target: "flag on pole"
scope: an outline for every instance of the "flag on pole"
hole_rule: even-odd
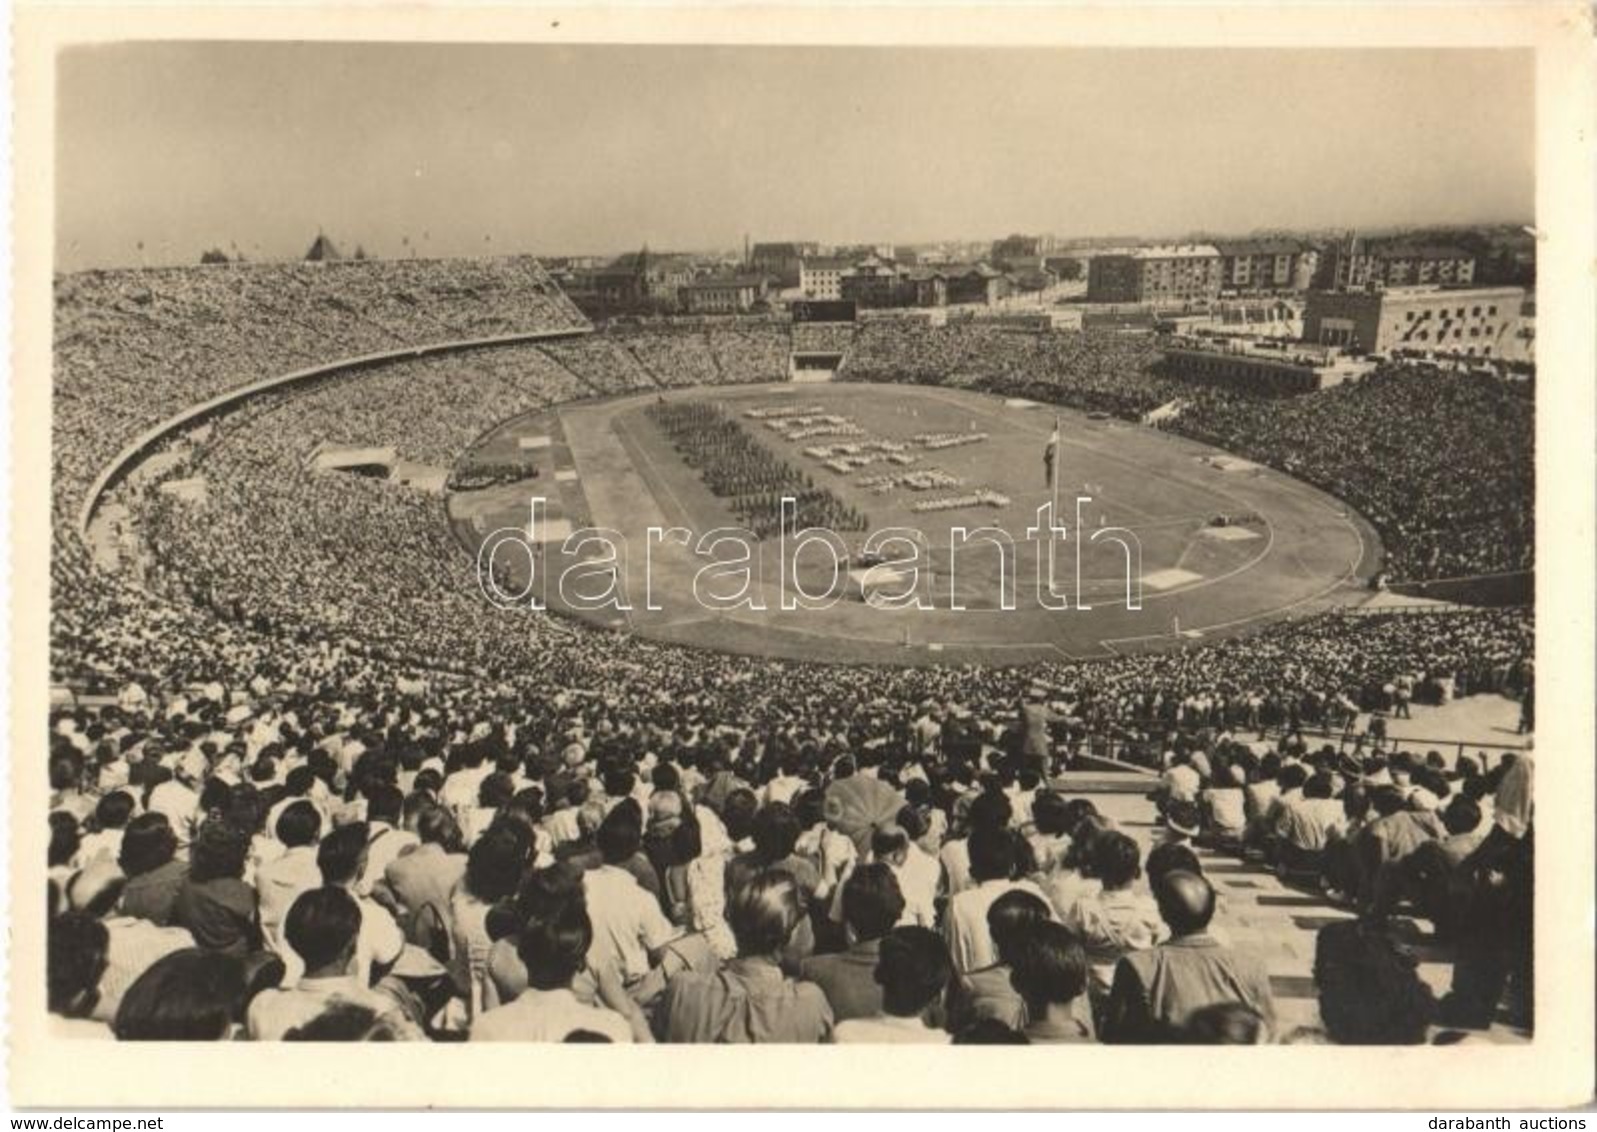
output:
[[[1043,458],[1045,473],[1045,487],[1051,488],[1055,485],[1054,476],[1054,468],[1057,450],[1060,439],[1060,432],[1058,422],[1046,443]]]

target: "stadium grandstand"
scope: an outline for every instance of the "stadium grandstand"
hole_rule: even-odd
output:
[[[55,284],[50,764],[50,1008],[65,1031],[142,1038],[565,1040],[700,1042],[883,1041],[1082,1042],[1425,1042],[1444,1032],[1519,1042],[1531,1034],[1529,835],[1533,711],[1533,388],[1493,376],[1390,361],[1333,389],[1289,397],[1168,376],[1158,333],[884,321],[798,325],[774,316],[588,322],[532,258],[215,265],[59,275]],[[474,561],[449,528],[439,486],[499,422],[601,399],[787,381],[797,353],[838,356],[837,382],[964,390],[1153,426],[1291,476],[1347,503],[1379,533],[1388,589],[1450,601],[1384,600],[1106,659],[979,665],[821,663],[687,647],[485,600]],[[1230,973],[1235,996],[1149,998],[1144,982],[1173,946],[1197,941]],[[222,957],[238,969],[185,1017],[159,1007],[163,990]],[[1507,709],[1521,736],[1435,731]],[[1473,583],[1522,578],[1517,600],[1471,604]],[[1308,906],[1322,919],[1307,933],[1287,913]],[[336,451],[370,475],[328,473]],[[488,474],[547,475],[531,461]]]

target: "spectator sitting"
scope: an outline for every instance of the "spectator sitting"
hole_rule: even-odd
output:
[[[573,1030],[590,1030],[617,1042],[631,1042],[633,1034],[627,1019],[614,1011],[581,1003],[571,989],[574,979],[585,970],[594,932],[580,890],[543,915],[535,915],[521,932],[517,952],[526,972],[528,988],[508,1004],[486,1011],[471,1024],[471,1041],[563,1041]]]
[[[984,826],[973,829],[969,842],[970,874],[975,886],[953,896],[947,908],[945,931],[956,970],[965,973],[993,965],[998,958],[985,919],[993,902],[1006,892],[1020,889],[1042,898],[1043,894],[1031,881],[1017,879],[1020,872],[1019,835],[1007,828]]]
[[[739,954],[718,973],[684,972],[671,979],[658,1015],[665,1041],[676,1043],[814,1043],[826,1040],[833,1030],[833,1016],[825,995],[814,983],[796,981],[783,975],[779,959],[805,915],[802,890],[792,877],[779,869],[756,876],[728,897],[728,920]]]
[[[240,960],[219,952],[185,948],[167,955],[152,965],[129,987],[119,1006],[112,1028],[119,1041],[219,1041],[231,1036],[246,1005],[246,984]]]
[[[907,828],[901,824],[890,823],[878,827],[872,832],[871,847],[872,859],[885,865],[891,870],[904,898],[904,906],[898,926],[935,927],[937,918],[937,892],[941,878],[940,866],[935,858],[925,853],[915,841]],[[906,806],[900,817],[907,820],[920,821],[912,808]]]
[[[1094,873],[1103,887],[1096,893],[1079,899],[1061,914],[1060,921],[1075,935],[1085,950],[1091,969],[1091,989],[1096,1000],[1107,997],[1118,960],[1129,952],[1149,949],[1166,939],[1167,932],[1153,899],[1133,888],[1142,873],[1137,842],[1122,832],[1108,831],[1093,842]]]
[[[242,880],[251,836],[220,817],[206,820],[199,828],[190,849],[191,869],[174,905],[173,923],[188,929],[199,947],[224,953],[240,959],[263,946],[257,918],[256,891]]]
[[[1034,925],[1052,919],[1053,912],[1047,902],[1030,891],[1015,889],[1000,895],[987,910],[987,921],[997,960],[990,966],[958,974],[950,998],[950,1024],[957,1033],[978,1020],[994,1019],[1016,1030],[1023,1029],[1027,1017],[1024,1001],[1015,990],[1010,977],[1015,956]]]
[[[1254,1009],[1273,1027],[1273,1002],[1266,968],[1254,957],[1221,945],[1206,932],[1216,907],[1215,891],[1205,878],[1194,874],[1177,871],[1162,875],[1153,890],[1161,915],[1172,934],[1169,941],[1149,950],[1129,953],[1117,966],[1103,1027],[1103,1040],[1121,1044],[1149,1044],[1175,1041],[1196,1010],[1216,1002],[1238,1001]]]
[[[355,957],[361,922],[361,910],[354,897],[338,886],[311,889],[297,897],[283,925],[283,937],[303,965],[304,974],[292,988],[263,990],[250,1005],[247,1014],[247,1031],[252,1040],[275,1040],[321,1014],[335,1000],[366,1006],[381,1017],[399,1012],[395,1001],[356,977]]]
[[[902,919],[905,903],[896,877],[888,865],[879,863],[857,866],[841,888],[842,911],[849,938],[848,950],[832,954],[812,956],[802,961],[801,978],[821,987],[837,1022],[876,1016],[882,1009],[882,986],[876,976],[881,941]]]
[[[1087,955],[1076,936],[1066,926],[1050,921],[1044,921],[1031,926],[1022,939],[1011,972],[1011,981],[1025,1003],[1028,1020],[1024,1032],[1031,1044],[1069,1044],[1090,1043],[1095,1040],[1092,1027],[1083,1023],[1081,1006],[1089,976]]]
[[[948,1044],[951,1036],[933,1025],[933,1016],[938,1012],[949,985],[952,969],[945,943],[934,930],[916,926],[895,927],[882,940],[874,977],[881,989],[881,1006],[872,1015],[839,1021],[832,1038],[839,1044],[862,1043],[899,1043]]]
[[[124,915],[164,926],[171,924],[174,905],[188,873],[189,861],[176,858],[177,840],[165,815],[146,813],[130,820],[124,834],[117,862],[127,879],[121,898],[121,908]]]

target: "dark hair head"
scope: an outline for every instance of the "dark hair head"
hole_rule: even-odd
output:
[[[539,990],[565,989],[584,967],[593,936],[592,925],[583,900],[575,897],[557,905],[549,914],[533,916],[522,931],[518,944],[518,953],[527,972],[529,986]]]
[[[1308,771],[1302,763],[1293,763],[1282,768],[1278,779],[1281,790],[1285,792],[1303,787],[1308,778]]]
[[[1052,911],[1047,902],[1036,894],[1022,889],[1013,889],[1002,894],[989,906],[986,916],[987,926],[1000,961],[1006,964],[1012,963],[1015,953],[1033,926],[1051,918]]]
[[[1005,826],[983,826],[973,826],[968,843],[971,877],[978,882],[996,879],[1005,880],[1013,878],[1017,867],[1018,855],[1015,835]]]
[[[283,933],[286,940],[304,962],[307,971],[325,970],[342,958],[347,960],[353,953],[361,922],[361,911],[353,897],[340,887],[325,886],[305,891],[296,898],[284,922]]]
[[[136,978],[123,995],[112,1026],[115,1036],[122,1041],[216,1041],[224,1038],[240,1014],[245,996],[245,980],[240,960],[218,952],[187,948],[163,956]]]
[[[197,884],[216,879],[242,879],[251,844],[250,835],[224,819],[211,818],[201,824],[190,847],[190,879]]]
[[[1070,805],[1062,795],[1052,791],[1042,791],[1037,794],[1033,803],[1033,821],[1037,831],[1048,836],[1059,836],[1069,833]]]
[[[1444,811],[1442,817],[1443,823],[1449,834],[1458,835],[1471,833],[1478,829],[1482,818],[1482,813],[1479,804],[1464,794],[1460,794],[1451,800]]]
[[[1206,928],[1213,916],[1216,905],[1215,893],[1211,884],[1199,874],[1177,870],[1161,875],[1154,884],[1154,894],[1162,918],[1176,937],[1199,932]]]
[[[143,813],[129,821],[124,833],[117,863],[129,878],[152,871],[172,860],[177,850],[177,839],[165,813]]]
[[[614,806],[599,824],[595,837],[595,843],[605,863],[618,866],[629,860],[638,853],[642,845],[643,821],[640,808],[635,800],[628,798]]]
[[[283,782],[287,793],[291,797],[304,798],[313,788],[316,780],[316,774],[310,765],[302,764],[288,771]]]
[[[844,919],[859,942],[877,939],[886,935],[902,917],[905,903],[899,884],[892,870],[886,864],[875,863],[858,866],[843,886],[841,899]]]
[[[1121,889],[1131,884],[1141,875],[1140,850],[1135,840],[1120,831],[1107,831],[1095,839],[1092,849],[1092,871],[1106,889]]]
[[[499,809],[511,800],[515,792],[515,783],[510,775],[500,772],[496,772],[486,776],[478,786],[478,805],[484,808]]]
[[[1371,806],[1379,816],[1384,817],[1398,813],[1406,808],[1406,799],[1400,790],[1389,787],[1381,787],[1371,793]]]
[[[95,806],[95,821],[100,830],[124,829],[132,815],[134,807],[134,798],[124,790],[115,790],[102,797]]]
[[[911,840],[909,833],[900,825],[895,823],[887,823],[876,827],[871,834],[871,854],[876,861],[884,861],[908,850]]]
[[[1199,1008],[1190,1015],[1183,1032],[1185,1044],[1216,1045],[1258,1045],[1268,1036],[1264,1019],[1255,1009],[1240,1002],[1218,1002]]]
[[[1008,797],[1001,792],[989,790],[977,796],[971,803],[967,816],[967,823],[972,832],[978,829],[1001,830],[1008,827],[1013,817],[1013,807]]]
[[[1145,870],[1150,886],[1168,873],[1179,871],[1202,875],[1201,863],[1193,850],[1185,843],[1167,842],[1151,848],[1145,864]]]
[[[739,955],[745,957],[774,955],[784,947],[805,913],[801,890],[791,874],[781,869],[769,869],[754,875],[728,895],[727,920],[737,945]]]
[[[468,891],[480,901],[492,903],[515,894],[530,856],[530,843],[519,831],[507,825],[497,825],[485,832],[469,850],[465,880]]]
[[[284,1032],[283,1041],[341,1041],[346,1042],[399,1040],[400,1036],[391,1022],[369,1007],[334,998],[317,1016]]]
[[[1322,770],[1314,773],[1306,780],[1303,786],[1303,797],[1310,799],[1329,799],[1333,796],[1334,788],[1334,782],[1330,773]]]
[[[982,1018],[972,1023],[955,1034],[952,1039],[953,1045],[1030,1045],[1029,1039],[1021,1032],[1012,1028],[996,1018]]]
[[[337,827],[328,833],[318,846],[317,861],[324,885],[348,885],[355,881],[366,858],[369,830],[366,822],[356,822]]]
[[[773,802],[763,807],[754,817],[752,831],[756,852],[761,860],[768,865],[780,863],[792,853],[803,831],[796,815],[787,803]]]
[[[1049,919],[1034,924],[1024,933],[1011,965],[1011,984],[1030,1006],[1070,1003],[1086,989],[1089,967],[1085,950],[1077,937],[1062,925]]]
[[[729,837],[735,842],[751,836],[754,828],[754,821],[758,808],[758,802],[754,793],[746,788],[739,788],[730,792],[723,801],[720,815],[726,828]]]
[[[367,796],[367,816],[370,821],[382,821],[392,825],[399,824],[404,810],[404,796],[397,786],[385,783],[380,783],[371,787]]]
[[[78,819],[69,812],[58,810],[50,813],[48,820],[50,832],[47,854],[47,862],[50,867],[70,864],[81,846],[81,835]]]
[[[50,1013],[83,1015],[91,1007],[106,966],[109,943],[108,930],[102,921],[85,911],[69,911],[50,920],[47,931],[47,1002]]]
[[[892,1016],[912,1018],[940,999],[946,990],[953,971],[947,945],[935,931],[919,926],[895,927],[882,938],[874,979],[882,987],[884,1012]]]
[[[320,813],[311,802],[301,799],[291,803],[284,808],[277,819],[275,834],[280,842],[290,848],[315,844],[320,834],[322,822]]]

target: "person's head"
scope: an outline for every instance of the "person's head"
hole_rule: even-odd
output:
[[[1007,1025],[999,1019],[989,1017],[977,1020],[954,1034],[951,1044],[958,1045],[1029,1045],[1030,1041],[1023,1033]]]
[[[66,811],[53,811],[48,817],[50,835],[47,852],[47,864],[51,868],[71,864],[76,856],[81,845],[81,834],[77,817]]]
[[[283,1033],[283,1041],[333,1041],[352,1042],[401,1040],[403,1036],[389,1016],[379,1014],[370,1007],[334,998],[319,1014],[298,1026],[289,1029]]]
[[[1279,785],[1282,792],[1301,790],[1308,778],[1308,770],[1302,763],[1292,763],[1282,768],[1278,778]]]
[[[556,905],[545,914],[533,916],[522,931],[518,943],[517,951],[526,969],[529,985],[536,990],[554,990],[567,988],[578,973],[583,970],[594,933],[584,902],[579,896]]]
[[[989,906],[986,917],[987,926],[997,954],[1002,963],[1012,965],[1015,956],[1034,926],[1051,919],[1052,911],[1047,902],[1036,894],[1022,889],[1014,889],[1002,894]]]
[[[1063,796],[1051,790],[1046,790],[1037,794],[1033,804],[1033,822],[1038,833],[1049,836],[1060,836],[1068,833],[1071,813],[1069,804]]]
[[[513,827],[501,825],[490,828],[472,846],[468,855],[465,883],[469,893],[484,903],[494,903],[515,893],[530,855],[530,844],[522,834]]]
[[[911,840],[908,832],[898,823],[888,823],[876,827],[871,833],[871,851],[873,859],[886,864],[901,865],[907,857]]]
[[[777,864],[792,854],[799,838],[803,831],[792,808],[785,803],[773,802],[765,806],[755,815],[752,832],[756,853],[765,864]]]
[[[91,863],[78,871],[67,883],[65,893],[69,907],[102,919],[108,916],[117,908],[127,882],[118,868],[102,859]]]
[[[312,802],[302,799],[290,803],[279,814],[274,831],[278,840],[288,848],[308,846],[315,844],[321,832],[322,821],[320,813]]]
[[[1477,802],[1462,793],[1451,799],[1442,815],[1443,824],[1449,834],[1456,835],[1470,834],[1476,831],[1480,825],[1482,817],[1481,809]]]
[[[132,815],[134,807],[134,798],[125,790],[114,790],[101,798],[96,805],[95,814],[95,822],[98,828],[103,831],[125,829]]]
[[[598,826],[595,842],[605,863],[612,865],[621,865],[638,853],[642,844],[642,821],[640,808],[634,800],[627,798],[613,808]]]
[[[1008,829],[1013,817],[1013,807],[1008,797],[1000,791],[988,790],[979,795],[971,802],[967,815],[967,820],[972,836],[977,829],[998,830]]]
[[[895,927],[882,938],[874,980],[882,987],[884,1013],[897,1017],[915,1017],[940,1000],[946,990],[953,971],[948,949],[940,935],[928,928],[917,926]]]
[[[398,787],[387,783],[381,783],[371,786],[367,796],[367,816],[369,821],[376,822],[380,821],[392,826],[398,826],[403,818],[405,797]]]
[[[149,872],[173,860],[178,846],[177,839],[166,815],[162,813],[144,813],[130,820],[125,829],[117,863],[129,878]]]
[[[217,1041],[226,1038],[240,1015],[247,992],[242,964],[237,958],[201,949],[185,949],[164,955],[135,979],[124,994],[111,1027],[117,1039],[124,1041]]]
[[[1303,795],[1306,799],[1323,800],[1330,799],[1334,792],[1334,781],[1331,774],[1322,770],[1314,772],[1303,784]]]
[[[730,838],[736,842],[752,836],[754,825],[754,820],[759,808],[757,799],[753,792],[745,788],[737,788],[728,793],[723,803],[720,815]]]
[[[728,895],[727,920],[741,957],[772,957],[782,950],[805,914],[801,890],[791,874],[782,869],[771,869],[754,875]]]
[[[207,820],[200,826],[190,847],[190,879],[196,883],[220,879],[242,879],[251,844],[250,834],[223,819],[214,818]]]
[[[295,900],[284,922],[283,932],[286,940],[303,961],[308,975],[323,976],[345,974],[352,960],[361,922],[361,910],[353,897],[341,887],[326,886],[302,892]]]
[[[86,912],[70,911],[50,919],[47,931],[47,1008],[52,1013],[75,1017],[86,1017],[97,1001],[99,983],[107,965],[109,934],[103,922]]]
[[[1098,878],[1106,890],[1117,890],[1127,888],[1141,876],[1140,851],[1135,840],[1129,836],[1118,831],[1108,831],[1095,839],[1093,846],[1092,866],[1094,875]]]
[[[1269,1041],[1269,1031],[1264,1019],[1254,1008],[1240,1002],[1219,1002],[1202,1007],[1190,1014],[1182,1033],[1184,1044],[1215,1045],[1259,1045]]]
[[[415,831],[420,844],[438,845],[447,852],[459,852],[463,849],[461,832],[452,814],[444,807],[434,804],[428,804],[417,813],[415,820]]]
[[[515,784],[513,778],[508,774],[497,772],[486,776],[479,785],[477,802],[480,807],[497,810],[508,803],[515,794]]]
[[[1179,937],[1202,932],[1208,925],[1214,914],[1216,904],[1214,888],[1203,876],[1189,872],[1178,870],[1161,875],[1153,886],[1155,899],[1162,919],[1170,928],[1173,935]]]
[[[968,843],[971,877],[978,882],[1013,879],[1018,865],[1018,855],[1015,834],[1005,826],[977,826],[972,829]]]
[[[1370,796],[1371,807],[1379,817],[1387,817],[1400,812],[1406,808],[1406,798],[1402,790],[1388,787],[1382,787],[1373,791]]]
[[[325,885],[347,886],[353,884],[361,873],[367,858],[367,847],[369,839],[369,828],[366,822],[355,822],[335,828],[322,839],[317,851],[317,862]]]
[[[1201,862],[1189,845],[1176,842],[1167,842],[1153,847],[1149,852],[1145,865],[1145,871],[1150,887],[1159,878],[1171,872],[1180,871],[1202,876]]]
[[[1034,1017],[1039,1016],[1050,1006],[1064,1006],[1079,997],[1086,988],[1089,971],[1088,959],[1080,940],[1064,926],[1050,919],[1032,925],[1024,934],[1011,964],[1010,981],[1017,993],[1023,998]]]
[[[844,884],[841,897],[844,920],[856,941],[862,942],[882,938],[890,931],[903,915],[905,903],[898,881],[890,868],[886,864],[874,863],[858,866]]]

